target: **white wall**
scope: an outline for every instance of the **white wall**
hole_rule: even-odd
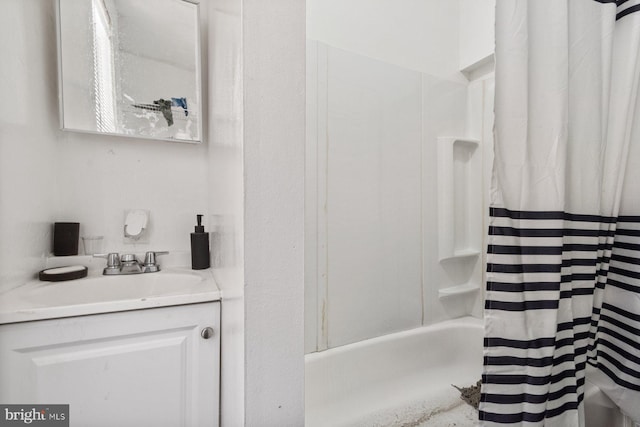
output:
[[[421,149],[422,119],[421,74],[335,48],[327,48],[327,56],[327,143],[327,267],[327,307],[323,314],[328,318],[328,346],[333,347],[383,334],[419,326],[422,320],[421,297]]]
[[[494,42],[495,0],[408,0],[401,2],[390,0],[308,0],[307,5],[307,38],[396,65],[450,80],[463,81],[460,72],[493,54]]]
[[[5,63],[12,66],[2,68],[1,88],[8,98],[1,104],[0,193],[0,289],[10,288],[31,279],[44,265],[44,260],[51,250],[51,230],[53,221],[77,221],[81,223],[80,234],[104,235],[104,250],[142,252],[146,250],[188,251],[196,213],[209,214],[208,144],[192,145],[67,132],[59,130],[57,94],[57,75],[55,13],[53,0],[9,0],[2,2],[2,51]],[[124,245],[122,237],[124,210],[131,208],[149,209],[151,213],[150,244],[138,245]]]
[[[215,215],[224,215],[233,233],[232,247],[226,247],[227,257],[219,268],[213,270],[216,280],[223,293],[221,317],[221,366],[221,425],[232,427],[243,425],[245,417],[244,387],[245,379],[245,320],[243,242],[243,125],[242,24],[241,0],[211,0],[209,4],[208,29],[210,67],[208,77],[203,82],[208,85],[209,103],[208,128],[210,137],[209,154],[210,196],[209,202],[210,212]],[[212,253],[216,243],[212,240]]]
[[[208,214],[208,203],[207,146],[182,144],[68,133],[59,133],[56,148],[57,167],[55,217],[59,220],[77,221],[81,223],[81,234],[104,235],[104,250],[110,252],[132,251],[138,253],[148,250],[190,251],[189,233],[193,232],[196,213]],[[122,229],[125,210],[130,208],[149,209],[150,214],[149,244],[123,244]]]
[[[464,81],[458,67],[458,14],[459,8],[458,1],[428,0],[407,0],[400,2],[392,0],[307,0],[307,38],[405,68],[433,75],[447,80]]]
[[[492,55],[493,55],[495,45],[494,41],[495,35],[495,0],[458,0],[460,12],[459,17],[459,66],[460,70],[466,69]]]
[[[0,68],[0,88],[6,100],[0,104],[0,292],[25,281],[44,266],[44,258],[50,246],[56,204],[55,187],[56,163],[57,93],[56,74],[55,21],[53,17],[53,2],[11,0],[2,2],[2,12],[0,16],[0,51],[3,57],[3,64]]]
[[[269,2],[259,0],[244,0],[242,7],[243,22],[244,130],[245,237],[244,248],[245,275],[246,375],[245,386],[246,426],[304,426],[304,333],[303,328],[304,294],[304,152],[305,130],[305,15],[304,1],[292,0]]]

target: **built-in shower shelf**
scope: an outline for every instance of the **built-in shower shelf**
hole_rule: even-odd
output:
[[[438,291],[438,297],[445,311],[451,318],[455,318],[470,315],[472,311],[480,290],[479,285],[470,283],[444,288]]]
[[[469,257],[481,254],[482,202],[482,175],[481,152],[478,140],[464,138],[446,137],[439,137],[437,150],[438,156],[438,181],[437,185],[438,203],[438,251],[440,260]]]
[[[453,297],[457,296],[472,295],[476,293],[479,289],[479,286],[472,284],[465,284],[444,288],[439,290],[438,293],[439,298]]]
[[[455,250],[450,256],[440,257],[440,260],[449,259],[463,258],[472,257],[480,255],[481,252],[477,250],[473,249],[466,249],[462,250]]]

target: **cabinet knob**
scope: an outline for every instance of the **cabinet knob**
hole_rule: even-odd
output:
[[[201,334],[202,338],[207,339],[211,338],[214,334],[214,329],[211,327],[206,327],[202,329]]]

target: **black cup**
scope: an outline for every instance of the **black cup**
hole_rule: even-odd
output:
[[[54,256],[61,256],[78,255],[79,230],[80,223],[68,222],[56,222],[54,225],[53,252]]]

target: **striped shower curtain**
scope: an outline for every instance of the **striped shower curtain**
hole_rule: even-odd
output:
[[[584,400],[585,380],[597,384],[634,422],[640,422],[640,110],[638,90],[640,71],[640,0],[497,0],[496,29],[495,155],[491,199],[485,314],[485,353],[480,416],[481,425],[584,427]]]

